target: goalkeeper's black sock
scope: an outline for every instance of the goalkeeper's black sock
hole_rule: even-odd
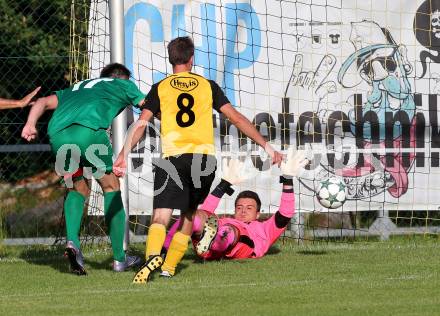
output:
[[[67,195],[64,204],[64,208],[66,227],[67,240],[72,241],[79,250],[80,247],[79,232],[84,208],[85,198],[82,194],[76,191],[70,191]]]

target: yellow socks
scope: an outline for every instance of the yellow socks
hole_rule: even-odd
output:
[[[146,256],[147,260],[150,255],[160,255],[165,239],[166,235],[166,227],[163,225],[155,223],[151,225],[149,229],[148,234],[146,245]]]
[[[176,267],[183,257],[185,253],[188,248],[188,244],[190,240],[190,236],[184,234],[180,232],[176,232],[173,237],[170,244],[164,264],[162,266],[162,271],[167,271],[174,276]],[[164,243],[166,235],[166,229],[164,225],[158,224],[152,224],[149,229],[147,241],[146,246],[146,258],[152,255],[160,255],[160,253]]]
[[[189,239],[190,241],[190,236],[184,234],[180,232],[176,232],[170,244],[164,264],[162,266],[162,271],[168,271],[172,275],[174,275],[177,264],[181,261],[188,247]]]

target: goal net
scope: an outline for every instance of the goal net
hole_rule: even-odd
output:
[[[217,82],[235,107],[255,124],[257,128],[275,148],[285,152],[289,146],[307,148],[311,163],[295,184],[297,214],[291,226],[297,238],[306,239],[378,235],[384,237],[394,234],[438,232],[440,198],[438,182],[440,135],[438,127],[437,95],[440,90],[440,5],[439,1],[329,0],[202,1],[132,1],[125,1],[124,19],[125,37],[125,64],[133,72],[133,81],[147,94],[151,85],[173,72],[167,58],[166,47],[170,40],[178,36],[188,35],[194,40],[196,47],[193,71]],[[274,166],[260,148],[239,133],[223,116],[214,113],[214,128],[218,163],[226,157],[241,157],[251,178],[236,189],[236,194],[245,189],[256,191],[261,196],[263,213],[273,214],[277,209],[281,193],[280,170]],[[152,213],[153,174],[152,161],[160,156],[159,121],[154,121],[141,143],[130,153],[128,170],[130,219],[133,232],[143,234],[147,224],[146,217]],[[102,66],[110,61],[108,5],[105,1],[92,1],[88,19],[87,63],[89,76],[97,77]],[[332,176],[343,180],[347,187],[347,200],[342,207],[330,210],[321,206],[316,199],[318,184]],[[218,213],[233,214],[234,196],[223,198]],[[137,119],[139,112],[132,108],[127,125]],[[97,203],[91,203],[89,212],[103,209]],[[222,175],[220,162],[214,186]],[[100,201],[96,191],[91,200]]]

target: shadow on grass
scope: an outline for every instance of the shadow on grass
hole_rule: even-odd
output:
[[[94,259],[88,258],[85,259],[86,265],[90,266],[93,269],[97,269],[112,270],[113,259],[112,252],[113,251],[110,251],[110,255],[105,258]],[[139,248],[138,244],[137,246],[130,246],[130,247],[126,254],[130,256],[136,256],[140,258],[141,258],[142,265],[145,261],[145,253],[144,249]],[[135,272],[136,270],[137,269],[133,269],[129,271],[131,271]]]
[[[20,253],[19,257],[25,261],[30,264],[48,266],[60,272],[65,273],[70,273],[69,266],[66,259],[63,257],[64,251],[64,246],[34,246],[32,247],[28,247]]]
[[[182,273],[183,270],[187,268],[188,268],[189,265],[185,263],[180,262],[177,267],[176,270],[176,274]]]
[[[282,251],[276,246],[271,246],[273,247],[270,247],[266,254],[267,255],[273,255],[278,254]]]
[[[204,264],[210,261],[229,261],[233,260],[235,262],[242,263],[246,263],[248,259],[249,260],[250,260],[254,259],[252,258],[232,259],[223,257],[223,258],[216,259],[212,260],[205,260],[197,255],[194,251],[194,250],[190,253],[185,255],[185,259],[190,260],[195,264]],[[269,249],[265,255],[265,256],[269,256],[278,254],[282,251],[276,246],[273,246],[269,248]]]
[[[70,273],[70,265],[68,261],[64,256],[64,252],[65,248],[63,244],[59,246],[37,246],[27,247],[19,253],[18,257],[30,264],[45,266],[48,266],[62,273]],[[87,250],[86,250],[84,259],[87,271],[90,270],[96,270],[101,269],[108,270],[112,269],[113,258],[111,255],[104,258],[101,256],[98,258],[91,258],[87,256]],[[139,250],[134,248],[129,250],[129,254],[138,256],[143,259],[145,255]]]
[[[107,257],[109,258],[101,259],[85,259],[86,267],[87,270],[87,266],[90,267],[91,270],[109,270],[109,272],[112,268],[113,261],[113,257]]]
[[[297,254],[308,255],[326,255],[328,252],[324,250],[302,250],[297,252],[299,253]]]

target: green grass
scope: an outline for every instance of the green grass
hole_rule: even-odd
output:
[[[279,243],[271,253],[262,259],[240,261],[200,262],[189,252],[183,261],[178,274],[172,280],[155,278],[145,286],[131,284],[132,272],[116,274],[110,271],[110,253],[108,249],[85,251],[88,277],[79,277],[68,273],[66,262],[60,257],[61,249],[42,247],[3,247],[0,251],[0,315],[221,315],[429,315],[440,315],[440,245],[437,238],[401,238],[393,241],[316,244],[300,246],[293,242]],[[141,254],[143,245],[138,245],[132,250]]]

